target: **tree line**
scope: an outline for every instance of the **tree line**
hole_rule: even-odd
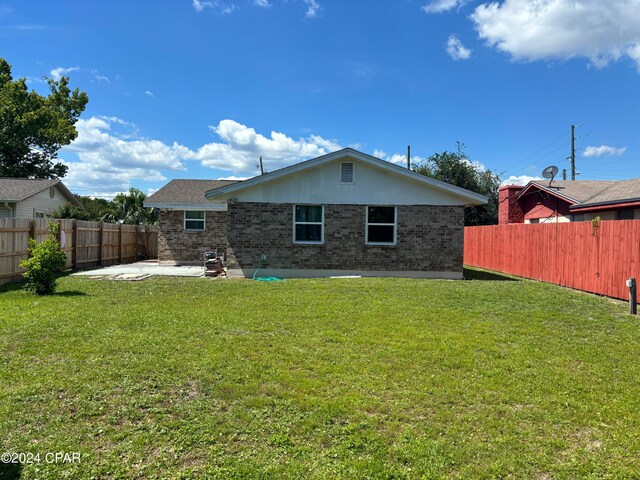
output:
[[[50,214],[55,218],[70,218],[91,221],[103,221],[113,223],[138,224],[153,224],[157,223],[158,211],[154,208],[146,208],[143,204],[146,197],[145,193],[135,188],[130,188],[127,193],[119,193],[110,201],[103,198],[94,198],[87,196],[75,195],[76,199],[80,202],[81,208],[68,203]]]

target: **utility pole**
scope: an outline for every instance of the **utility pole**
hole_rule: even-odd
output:
[[[562,179],[565,180],[566,180],[567,175],[567,171],[568,170],[564,169],[562,171]]]
[[[571,180],[575,182],[575,174],[576,176],[575,169],[575,126],[571,124],[571,152],[570,156],[571,166]]]
[[[261,175],[264,175],[263,163],[263,159],[261,155],[259,159],[259,160]]]
[[[411,156],[410,145],[408,145],[407,148],[407,169],[410,170],[411,170]]]

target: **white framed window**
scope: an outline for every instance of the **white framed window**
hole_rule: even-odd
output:
[[[188,231],[205,231],[205,211],[184,211],[184,229]]]
[[[294,205],[293,218],[293,241],[297,244],[324,244],[324,207],[321,205]]]
[[[40,211],[34,211],[34,218],[38,219],[42,219],[46,218],[46,216],[44,212]]]
[[[396,245],[397,237],[397,208],[393,206],[366,206],[366,219],[365,242],[368,245]]]
[[[355,180],[355,166],[354,162],[340,162],[340,184],[353,184]]]

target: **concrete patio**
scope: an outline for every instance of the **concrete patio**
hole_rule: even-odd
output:
[[[109,266],[95,269],[78,271],[72,274],[82,276],[100,276],[111,277],[123,275],[128,276],[171,276],[194,277],[200,277],[204,276],[204,270],[202,266],[187,266],[165,265],[159,265],[158,262],[146,261],[129,264]]]

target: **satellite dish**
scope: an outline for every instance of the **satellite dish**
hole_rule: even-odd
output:
[[[542,171],[542,176],[545,178],[553,180],[553,178],[557,175],[558,171],[558,167],[551,165],[553,166],[549,166]]]

